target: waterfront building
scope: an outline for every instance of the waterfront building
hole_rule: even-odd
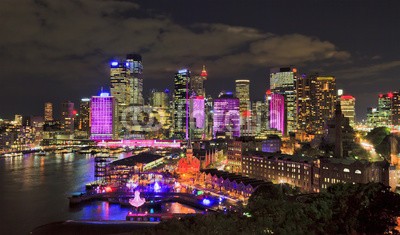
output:
[[[46,122],[53,121],[53,104],[49,102],[46,102],[44,105],[44,121]]]
[[[253,136],[252,129],[251,121],[252,119],[251,104],[250,99],[250,80],[237,80],[235,81],[236,93],[235,91],[236,96],[239,100],[240,104],[240,124],[241,136]]]
[[[297,122],[296,97],[296,87],[297,73],[297,69],[293,67],[286,67],[282,68],[275,68],[271,69],[270,76],[270,88],[271,92],[275,94],[279,94],[284,96],[285,110],[285,116],[284,123],[285,129],[283,134],[285,135],[289,132],[293,132],[296,130]]]
[[[82,98],[80,102],[78,120],[78,128],[77,128],[79,131],[81,136],[87,138],[90,132],[90,99],[88,98]]]
[[[103,93],[98,96],[93,96],[91,99],[90,111],[91,115],[91,140],[110,140],[116,138],[116,130],[115,125],[116,127],[115,118],[116,114],[115,110],[116,102],[114,97],[109,95],[109,93]]]
[[[121,133],[125,134],[126,131],[123,125],[123,113],[129,106],[132,102],[133,86],[133,82],[130,75],[130,71],[128,70],[124,61],[120,60],[113,60],[110,64],[110,90],[111,94],[115,99],[116,103],[117,117],[116,123],[117,133]]]
[[[74,110],[74,103],[70,101],[66,101],[61,104],[61,130],[66,134],[73,134],[74,130],[74,121],[75,117]]]
[[[197,180],[198,183],[205,186],[205,187],[213,190],[217,190],[221,193],[232,195],[236,197],[239,197],[245,200],[249,198],[254,191],[259,187],[263,185],[271,184],[270,182],[266,182],[262,180],[247,177],[240,174],[226,172],[215,169],[202,169],[198,175]]]
[[[240,116],[239,103],[239,99],[233,96],[232,92],[222,93],[216,100],[215,98],[214,102],[213,131],[213,136],[216,137],[218,133],[222,133],[231,137],[240,137]]]
[[[349,119],[349,125],[353,127],[355,123],[355,101],[356,101],[354,97],[350,95],[341,95],[340,98],[340,102],[341,110],[344,116],[345,117]]]
[[[271,129],[275,129],[281,132],[282,136],[284,136],[286,132],[286,125],[285,118],[286,120],[285,104],[285,100],[284,96],[285,95],[272,93],[270,97],[272,97],[271,98],[269,102],[270,111],[269,109],[270,117],[270,121],[269,126]]]
[[[174,93],[173,100],[174,108],[173,112],[174,116],[174,133],[177,138],[182,138],[189,139],[189,107],[190,89],[189,91],[190,85],[190,80],[191,72],[187,69],[183,69],[178,71],[175,75],[174,84]]]

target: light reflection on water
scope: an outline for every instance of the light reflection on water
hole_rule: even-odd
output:
[[[124,220],[129,208],[124,207],[106,202],[94,202],[78,207],[70,208],[67,197],[76,192],[84,191],[86,183],[94,181],[94,158],[88,154],[68,154],[62,155],[48,154],[45,156],[36,156],[32,154],[28,154],[20,157],[6,158],[0,158],[0,201],[1,205],[0,216],[0,228],[1,234],[26,234],[34,228],[41,225],[52,222],[71,219],[76,220],[82,219],[87,220]],[[163,206],[163,210],[171,212],[180,211],[195,211],[178,203],[170,203]],[[122,159],[127,154],[124,153],[116,155]]]

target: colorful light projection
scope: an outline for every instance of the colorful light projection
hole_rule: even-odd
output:
[[[282,135],[286,134],[285,133],[285,109],[284,96],[280,94],[277,94],[273,93],[272,95],[271,93],[270,108],[270,127],[278,130],[281,131]]]
[[[230,131],[234,137],[240,137],[240,118],[239,103],[239,99],[235,98],[228,98],[219,98],[215,99],[214,104],[214,120],[213,127],[214,125],[213,134],[215,137],[217,132],[221,132],[225,133]]]
[[[137,208],[141,206],[145,203],[145,199],[144,198],[140,198],[140,192],[136,190],[135,193],[135,195],[133,199],[131,199],[133,198],[129,199],[130,206],[131,205]]]
[[[98,96],[93,96],[91,100],[91,139],[96,140],[111,140],[113,137],[113,124],[114,108],[113,110],[114,102],[114,98],[107,93],[103,93]]]

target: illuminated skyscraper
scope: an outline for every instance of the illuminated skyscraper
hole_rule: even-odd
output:
[[[312,121],[315,114],[315,110],[313,106],[314,92],[313,94],[312,88],[314,83],[312,83],[312,77],[303,75],[297,77],[296,87],[298,118],[298,129],[303,131],[310,132],[314,129]]]
[[[84,132],[89,133],[90,129],[90,99],[88,98],[82,98],[80,102],[80,106],[78,120],[79,118],[78,128],[79,130]]]
[[[44,106],[44,121],[53,121],[53,104],[49,102],[46,102]]]
[[[115,138],[115,98],[109,95],[109,93],[101,93],[100,96],[93,96],[91,100],[90,110],[91,114],[91,139],[96,140],[110,140]]]
[[[143,105],[144,102],[142,93],[143,91],[143,76],[142,74],[143,70],[142,59],[141,55],[137,54],[128,54],[126,60],[126,65],[132,80],[132,104],[135,105]]]
[[[116,98],[117,108],[117,115],[118,119],[117,124],[117,132],[122,135],[127,133],[125,125],[129,120],[122,120],[127,114],[132,116],[133,115],[136,120],[136,114],[133,107],[130,111],[128,109],[135,105],[143,105],[143,98],[142,94],[143,86],[143,79],[142,74],[143,70],[142,59],[140,55],[136,54],[128,54],[125,60],[115,60],[111,61],[110,66],[110,87],[111,95]]]
[[[398,92],[391,92],[393,93],[392,106],[392,113],[391,111],[392,119],[392,124],[395,125],[400,125],[400,93]]]
[[[75,119],[74,110],[74,103],[70,101],[66,101],[62,103],[61,108],[61,127],[62,131],[68,134],[72,134],[74,131],[74,117]]]
[[[270,128],[280,131],[284,136],[286,132],[285,113],[285,99],[284,95],[280,94],[276,94],[272,93],[271,98],[269,103],[270,111],[269,109],[270,117]]]
[[[335,114],[336,98],[336,82],[335,77],[331,76],[323,76],[315,75],[312,79],[313,85],[311,94],[314,94],[315,99],[313,103],[313,107],[315,108],[315,112],[313,124],[315,127],[317,132],[321,133],[324,132],[325,127],[326,123],[329,119],[332,119]]]
[[[203,69],[200,75],[201,76],[196,76],[192,77],[190,83],[190,87],[195,96],[201,96],[205,97],[204,81],[207,80],[207,76],[208,76],[205,66],[203,64]]]
[[[285,99],[285,121],[287,124],[287,132],[283,134],[287,134],[289,132],[294,132],[296,129],[297,121],[296,98],[296,87],[297,73],[297,69],[292,67],[287,67],[283,68],[277,68],[271,69],[270,78],[270,89],[272,93],[279,94],[283,95]]]
[[[239,99],[233,96],[232,93],[226,93],[221,95],[216,99],[214,101],[214,109],[213,132],[214,138],[217,133],[230,133],[234,137],[240,137],[240,107],[239,109],[240,104]]]
[[[188,139],[189,135],[189,100],[190,96],[189,92],[190,84],[190,71],[187,69],[183,69],[178,71],[175,76],[174,83],[174,94],[173,98],[174,110],[174,134],[178,137],[184,138]]]
[[[252,134],[251,121],[251,113],[250,92],[250,80],[237,80],[235,81],[236,87],[236,97],[239,99],[240,103],[240,116],[241,136],[251,136]]]
[[[355,99],[353,96],[349,95],[341,95],[340,98],[340,104],[341,110],[344,116],[345,117],[349,119],[349,124],[350,126],[354,126],[355,122]]]
[[[202,139],[205,135],[205,125],[206,119],[205,102],[205,98],[202,96],[195,96],[190,99],[190,125],[191,135],[192,139]]]

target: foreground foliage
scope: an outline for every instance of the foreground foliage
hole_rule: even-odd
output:
[[[185,218],[181,220],[173,220],[162,223],[153,229],[142,232],[146,234],[383,234],[387,233],[398,234],[396,230],[396,218],[400,216],[400,195],[390,192],[389,188],[381,184],[375,183],[367,184],[335,184],[324,193],[303,195],[297,194],[283,185],[266,185],[257,189],[250,198],[245,212],[249,213],[252,217],[247,217],[240,214],[211,214]]]

